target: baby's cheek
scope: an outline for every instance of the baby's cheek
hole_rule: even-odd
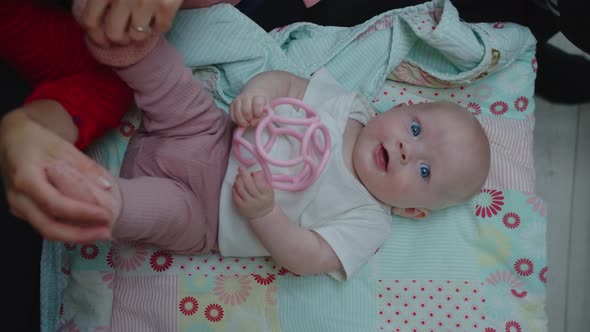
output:
[[[421,183],[421,180],[414,174],[410,174],[410,172],[404,169],[403,176],[399,176],[395,182],[390,184],[391,190],[395,192],[397,200],[406,207],[416,207],[423,197],[425,193],[424,183]]]
[[[390,185],[395,185],[399,190],[405,193],[409,193],[416,189],[417,185],[417,177],[415,173],[411,170],[411,166],[406,165],[406,166],[401,167],[395,172],[395,178],[390,181]]]

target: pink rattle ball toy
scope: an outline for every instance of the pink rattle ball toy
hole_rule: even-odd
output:
[[[253,144],[244,138],[243,134],[246,128],[240,127],[235,130],[233,138],[232,148],[237,160],[249,167],[257,163],[261,166],[267,180],[273,188],[288,191],[303,191],[317,179],[328,162],[331,143],[330,137],[327,127],[321,122],[317,112],[296,98],[277,98],[264,107],[266,115],[257,125],[255,129],[255,138]],[[269,152],[279,135],[290,136],[295,138],[300,142],[299,155],[289,160],[284,161],[271,158]],[[305,111],[305,118],[290,118],[278,115],[273,110],[278,106],[284,104],[292,105]],[[299,172],[295,175],[279,174],[272,174],[269,165],[285,168],[302,165]],[[262,133],[266,130],[269,134],[268,141],[263,143]],[[242,148],[249,152],[253,157],[249,158],[242,155]],[[305,127],[304,131],[296,130],[288,125]],[[317,133],[321,134],[323,141]]]

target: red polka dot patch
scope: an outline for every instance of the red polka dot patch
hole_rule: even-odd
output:
[[[378,313],[378,324],[380,330],[396,332],[401,331],[468,331],[479,330],[485,323],[485,314],[482,308],[486,301],[481,288],[484,283],[468,281],[406,280],[386,280],[380,279],[377,285]]]
[[[260,273],[265,274],[270,272],[279,275],[291,274],[287,270],[275,264],[273,260],[268,257],[245,257],[241,258],[227,257],[223,257],[213,254],[201,256],[189,256],[180,269],[188,275],[210,275],[244,273]]]

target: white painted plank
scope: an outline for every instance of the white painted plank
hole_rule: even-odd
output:
[[[568,258],[571,215],[571,207],[577,122],[577,107],[549,103],[539,98],[534,98],[537,105],[534,144],[534,151],[536,174],[536,193],[545,200],[548,207],[548,227],[547,234],[548,256],[548,277],[546,310],[549,322],[549,332],[565,332]]]
[[[566,332],[587,331],[590,324],[590,235],[590,110],[590,104],[580,106],[578,125],[577,146],[575,167],[572,216],[568,278],[568,293],[566,315]]]
[[[590,55],[586,53],[580,49],[575,45],[568,40],[561,32],[560,32],[548,40],[549,43],[569,53],[577,55],[581,55],[587,58],[588,59],[590,59]]]

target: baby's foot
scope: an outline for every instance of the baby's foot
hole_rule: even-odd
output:
[[[73,199],[102,207],[111,212],[112,217],[111,224],[113,226],[121,211],[122,203],[122,199],[119,187],[115,179],[110,174],[106,174],[102,177],[98,179],[83,174],[66,162],[60,161],[50,163],[46,168],[46,172],[49,182],[56,187],[56,189],[66,196]]]

